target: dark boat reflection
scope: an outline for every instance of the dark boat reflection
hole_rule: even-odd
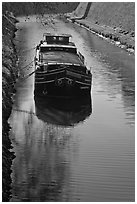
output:
[[[44,98],[39,97],[35,97],[35,105],[36,113],[37,117],[43,121],[48,123],[57,125],[62,126],[68,127],[70,126],[74,126],[80,122],[86,121],[84,120],[88,117],[89,117],[92,112],[92,104],[91,95],[89,95],[83,98],[69,98],[71,99],[65,98],[54,98],[47,97],[43,99]]]

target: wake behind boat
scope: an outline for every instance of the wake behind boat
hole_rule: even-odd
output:
[[[55,34],[47,33],[43,35],[44,40],[40,42],[36,49],[35,64],[35,86],[34,95],[42,95],[63,96],[67,96],[86,95],[90,93],[91,88],[92,76],[91,72],[87,68],[84,63],[84,58],[81,53],[78,52],[76,47],[74,43],[70,42],[71,35],[67,34],[61,34],[59,35]]]

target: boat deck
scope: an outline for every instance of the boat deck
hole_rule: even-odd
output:
[[[41,62],[46,63],[64,63],[77,64],[81,66],[83,66],[83,64],[77,55],[72,53],[57,51],[53,51],[55,52],[49,51],[51,52],[47,52],[41,53],[41,57],[40,58]]]

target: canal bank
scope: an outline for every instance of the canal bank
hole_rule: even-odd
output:
[[[8,119],[11,113],[13,101],[13,95],[14,95],[16,91],[14,85],[18,76],[17,63],[17,59],[18,61],[17,55],[13,41],[13,40],[15,36],[15,32],[17,31],[16,26],[17,21],[11,13],[5,12],[4,12],[2,16],[3,27],[2,28],[2,200],[6,202],[7,200],[8,202],[10,197],[11,181],[11,176],[10,178],[11,173],[11,169],[12,161],[15,157],[14,153],[11,151],[12,147],[11,142],[9,138],[9,132],[11,128],[9,122],[8,124]]]
[[[130,34],[132,35],[130,36],[126,34],[129,34],[125,31],[120,30],[122,29],[116,28],[114,29],[110,27],[102,25],[98,25],[90,22],[87,20],[83,20],[67,19],[74,23],[86,29],[92,33],[97,35],[99,37],[106,40],[111,43],[121,48],[126,50],[128,52],[134,54],[135,52],[135,45],[134,32]]]
[[[119,3],[111,2],[106,3],[102,2],[96,3],[98,2],[94,2],[89,5],[89,3],[81,2],[76,9],[76,10],[71,13],[67,15],[68,20],[73,21],[71,22],[75,23],[100,37],[101,38],[106,40],[127,51],[130,53],[134,53],[135,51],[135,6],[134,2],[129,2],[127,3],[123,2]],[[88,12],[87,14],[86,12],[88,7],[89,7]]]

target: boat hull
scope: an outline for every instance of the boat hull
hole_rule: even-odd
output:
[[[35,76],[35,87],[34,94],[37,95],[44,96],[44,95],[63,96],[78,96],[85,95],[89,94],[91,90],[91,86],[92,76],[91,74],[86,74],[75,72],[74,70],[68,69],[61,69],[59,70],[54,70],[50,72],[38,71],[36,69]]]

